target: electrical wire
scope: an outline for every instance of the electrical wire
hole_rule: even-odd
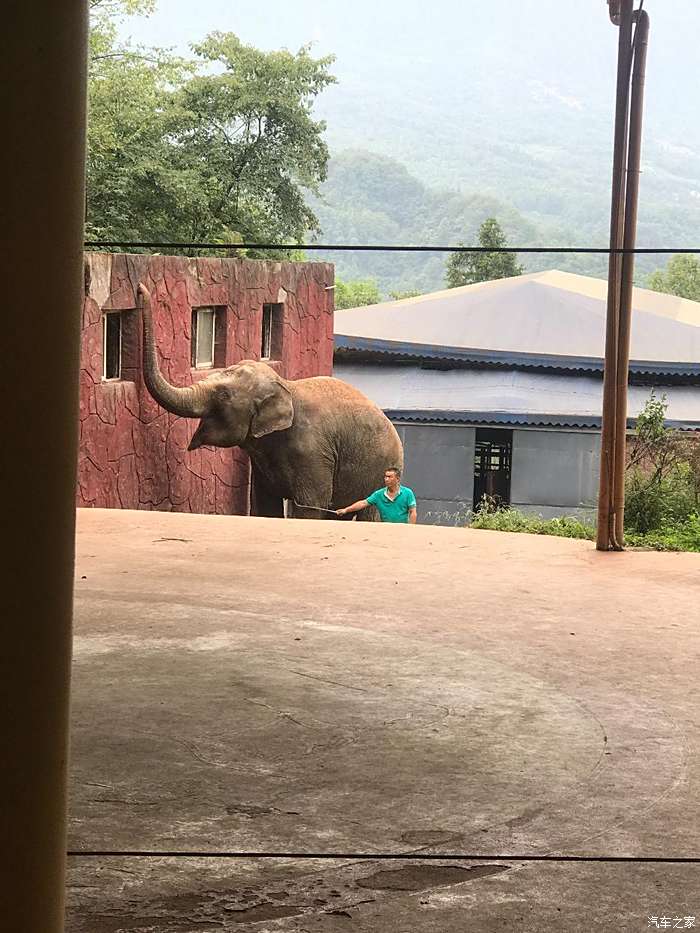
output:
[[[629,863],[700,864],[700,857],[630,856],[523,855],[517,854],[420,853],[415,851],[403,853],[365,853],[332,852],[325,853],[303,852],[210,851],[150,850],[67,850],[67,857],[100,858],[190,858],[213,859],[281,859],[312,860],[363,860],[380,861],[393,860],[432,861],[436,860],[469,861],[557,862],[590,863],[598,862],[613,863]]]
[[[670,248],[642,247],[628,248],[551,246],[547,247],[525,247],[513,246],[497,247],[471,246],[368,244],[300,244],[183,242],[122,241],[100,240],[91,240],[84,243],[85,248],[107,247],[113,248],[174,249],[201,249],[214,251],[247,249],[265,251],[286,250],[317,251],[404,252],[465,253],[592,254],[700,254],[700,247],[678,247]]]

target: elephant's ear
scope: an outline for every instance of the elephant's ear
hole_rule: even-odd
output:
[[[275,383],[271,392],[255,405],[255,413],[252,420],[250,430],[253,437],[258,438],[274,432],[284,430],[290,427],[293,421],[294,412],[291,394],[287,388],[280,383]]]

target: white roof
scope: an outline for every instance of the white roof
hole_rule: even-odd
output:
[[[511,352],[601,358],[604,354],[607,281],[551,270],[435,292],[418,297],[353,309],[335,311],[335,332],[337,336],[362,337],[377,340]],[[635,287],[633,291],[632,360],[642,360],[700,363],[700,303]]]

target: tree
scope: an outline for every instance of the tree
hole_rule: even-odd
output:
[[[169,226],[172,204],[176,204],[185,181],[174,168],[170,158],[172,146],[168,137],[173,90],[191,74],[191,66],[176,57],[157,49],[135,48],[117,41],[116,20],[127,13],[149,12],[153,5],[149,0],[92,0],[91,7],[86,215],[86,239],[163,239],[178,236]]]
[[[306,46],[298,52],[263,52],[242,43],[233,33],[214,33],[193,47],[197,61],[184,61],[162,50],[118,44],[114,18],[129,12],[149,12],[153,0],[93,0],[92,49],[89,92],[87,230],[89,238],[168,240],[257,241],[301,240],[319,225],[305,199],[305,192],[316,192],[325,175],[329,152],[323,139],[325,123],[311,119],[313,99],[335,78],[329,73],[332,57],[314,59]]]
[[[372,279],[358,280],[346,282],[336,279],[335,286],[335,309],[344,309],[370,305],[381,302],[381,296],[376,282]]]
[[[475,253],[464,252],[450,254],[446,264],[446,285],[451,288],[523,274],[524,268],[517,263],[515,255],[511,253],[495,253],[483,252]],[[507,245],[507,240],[497,220],[492,217],[486,219],[480,226],[478,239],[480,247],[502,248]]]
[[[694,300],[700,302],[700,260],[694,255],[679,254],[673,257],[664,269],[658,269],[651,274],[648,280],[648,285],[651,290]]]
[[[325,123],[311,119],[313,98],[335,79],[327,72],[333,57],[313,59],[306,46],[294,55],[286,50],[266,53],[241,43],[233,33],[213,33],[193,48],[205,66],[206,73],[189,79],[177,96],[177,116],[174,134],[175,163],[196,182],[196,191],[205,193],[204,206],[197,197],[187,215],[194,237],[225,236],[234,229],[245,240],[302,240],[306,232],[318,230],[317,218],[304,199],[304,191],[318,192],[318,184],[325,179],[329,152],[323,138]]]
[[[145,15],[150,14],[155,8],[157,0],[89,0],[90,26],[89,46],[90,50],[90,65],[92,69],[97,62],[107,58],[122,57],[131,53],[127,46],[117,46],[116,40],[117,34],[116,22],[128,15],[140,14]]]
[[[413,289],[403,291],[399,290],[391,291],[389,292],[390,299],[396,301],[420,296],[425,293],[421,291]]]

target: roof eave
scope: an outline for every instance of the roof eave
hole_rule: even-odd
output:
[[[384,413],[394,422],[446,424],[453,423],[466,426],[495,425],[505,425],[515,427],[552,427],[599,430],[601,426],[601,417],[596,415],[581,415],[553,413],[524,413],[489,411],[461,411],[426,409],[384,409]],[[700,431],[700,421],[689,421],[667,420],[665,423],[668,428],[684,431]],[[627,426],[629,430],[635,430],[636,418],[627,418]]]
[[[444,363],[459,366],[476,366],[555,371],[561,373],[593,373],[602,374],[604,367],[603,359],[594,357],[556,355],[445,346],[385,340],[345,335],[335,335],[335,357],[340,360],[350,360],[382,362]],[[700,363],[669,361],[630,360],[630,375],[644,377],[661,376],[700,382]]]

